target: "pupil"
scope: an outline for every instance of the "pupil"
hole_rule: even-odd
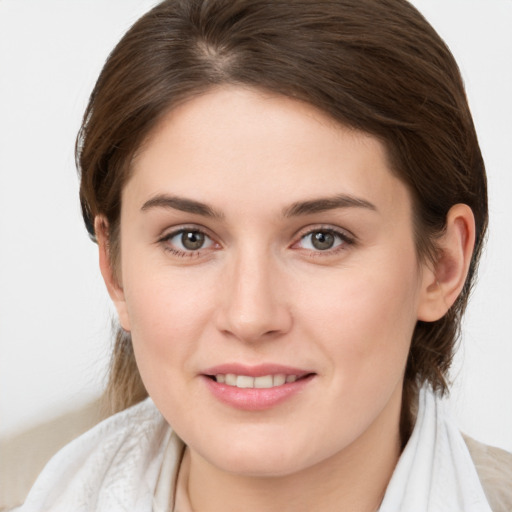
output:
[[[189,231],[182,234],[182,243],[185,248],[191,250],[196,250],[201,248],[204,243],[204,234],[196,231]]]
[[[332,248],[334,241],[334,237],[331,233],[325,232],[317,232],[313,234],[312,241],[312,245],[317,249],[322,250],[326,250]]]

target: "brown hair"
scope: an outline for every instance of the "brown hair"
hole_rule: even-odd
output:
[[[131,158],[162,116],[177,104],[218,84],[242,84],[289,96],[310,103],[340,123],[374,135],[386,145],[394,172],[408,187],[413,198],[418,257],[436,261],[435,239],[444,229],[448,209],[458,202],[470,205],[476,220],[476,245],[464,289],[455,304],[443,318],[433,323],[418,322],[413,336],[404,382],[403,433],[410,427],[408,410],[418,385],[428,381],[436,391],[447,391],[446,379],[460,325],[460,319],[468,300],[487,225],[487,195],[485,170],[459,70],[447,46],[419,12],[405,0],[166,0],[147,13],[130,29],[110,55],[92,93],[77,143],[77,164],[81,174],[80,198],[86,227],[94,240],[93,218],[100,213],[108,219],[111,257],[116,266],[121,190],[129,175]],[[119,330],[114,350],[109,389],[117,411],[147,396],[135,363],[129,334]]]

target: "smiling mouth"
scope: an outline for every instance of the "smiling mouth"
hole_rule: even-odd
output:
[[[207,376],[211,379],[218,383],[233,387],[247,389],[267,389],[282,386],[289,383],[293,383],[309,376],[313,374],[307,374],[302,376],[294,375],[277,374],[273,375],[267,375],[255,377],[244,375],[229,374],[219,374]]]
[[[202,374],[203,379],[212,395],[221,402],[236,409],[253,412],[267,410],[277,406],[310,387],[317,374],[309,371],[280,365],[266,364],[254,366],[247,366],[239,364],[226,364],[211,368]]]

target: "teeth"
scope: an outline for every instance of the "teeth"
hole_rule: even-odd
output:
[[[232,386],[236,386],[237,378],[237,376],[233,374],[226,374],[225,377],[225,384]],[[217,380],[218,382],[218,379]]]
[[[214,376],[218,383],[223,383],[227,385],[242,388],[256,388],[261,389],[266,388],[270,388],[283,385],[286,383],[294,383],[297,379],[297,375],[290,375],[286,376],[285,374],[268,375],[256,377],[242,375],[228,374],[219,374]]]
[[[270,375],[266,375],[268,376],[264,376],[256,377],[254,380],[254,387],[257,388],[269,388],[273,387],[273,377]]]
[[[249,376],[246,376],[240,375],[236,377],[236,387],[241,388],[253,388],[254,386],[254,378]]]
[[[286,381],[286,375],[282,374],[278,374],[273,376],[273,385],[276,386],[283,385]]]

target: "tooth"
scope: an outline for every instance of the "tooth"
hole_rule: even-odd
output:
[[[240,375],[236,377],[236,383],[235,385],[239,388],[253,388],[254,386],[254,378],[249,376]]]
[[[286,380],[286,376],[283,374],[277,374],[273,376],[273,386],[279,386],[284,384]]]
[[[236,386],[237,380],[237,376],[234,374],[226,374],[225,377],[225,383],[228,385],[232,386]]]
[[[267,376],[262,376],[254,378],[254,387],[257,388],[269,388],[273,387],[274,384],[272,375],[265,375]]]
[[[295,375],[290,375],[286,376],[285,374],[267,375],[258,377],[254,377],[242,375],[230,374],[215,374],[215,380],[219,383],[223,383],[230,386],[235,386],[239,388],[255,388],[262,389],[280,386],[286,383],[292,383],[296,381],[298,377]]]

